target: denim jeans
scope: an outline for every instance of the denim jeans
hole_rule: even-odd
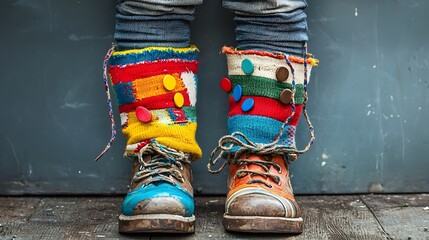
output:
[[[223,0],[223,6],[235,13],[234,19],[237,23],[236,32],[237,48],[241,50],[253,49],[257,50],[282,52],[295,55],[302,56],[304,43],[308,40],[306,15],[304,10],[307,6],[306,0]],[[195,6],[202,4],[202,0],[121,0],[117,6],[115,39],[120,50],[153,46],[188,47],[190,43],[190,23],[194,18]]]

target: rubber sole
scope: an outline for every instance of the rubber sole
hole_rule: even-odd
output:
[[[141,215],[131,216],[119,215],[119,232],[124,233],[144,233],[148,232],[171,233],[193,233],[195,230],[195,216],[193,215],[190,217],[184,217],[176,215],[162,214],[152,214],[148,215]]]
[[[224,214],[224,228],[229,231],[243,232],[266,233],[302,233],[303,229],[303,220],[301,217],[297,218],[272,217],[250,216],[233,216]]]

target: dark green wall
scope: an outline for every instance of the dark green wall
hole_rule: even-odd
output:
[[[292,180],[297,193],[414,192],[429,192],[429,131],[427,125],[429,118],[429,43],[428,18],[429,0],[367,0],[363,1],[341,0],[319,1],[309,1],[308,15],[310,40],[309,47],[321,61],[320,66],[313,72],[310,87],[309,111],[316,129],[317,140],[311,151],[292,165]],[[97,163],[92,160],[104,147],[111,135],[102,80],[101,64],[105,53],[113,41],[115,1],[97,0],[68,1],[39,0],[15,1],[5,0],[0,2],[0,85],[0,194],[123,193],[129,183],[130,163],[121,157],[125,139],[120,135],[109,153]],[[205,4],[198,8],[197,17],[193,25],[193,41],[201,50],[200,82],[198,111],[199,125],[197,137],[205,153],[203,159],[194,164],[194,186],[198,193],[225,193],[226,171],[216,176],[209,175],[206,170],[208,155],[226,131],[227,99],[218,87],[218,82],[226,73],[225,57],[218,53],[223,45],[234,45],[234,25],[231,14],[222,8],[220,1],[206,0]],[[304,146],[308,136],[305,127],[298,131],[299,146]]]

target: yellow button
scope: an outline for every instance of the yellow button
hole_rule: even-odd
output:
[[[176,86],[176,79],[171,75],[165,75],[163,79],[163,84],[165,89],[169,91],[172,91]]]
[[[184,96],[180,93],[176,93],[174,96],[174,102],[176,107],[181,108],[184,104]]]

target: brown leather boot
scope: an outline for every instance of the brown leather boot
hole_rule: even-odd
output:
[[[287,233],[301,233],[303,228],[303,220],[301,217],[301,211],[294,197],[290,181],[287,161],[281,156],[276,156],[242,155],[234,164],[230,164],[229,170],[228,185],[229,190],[226,201],[224,219],[224,226],[226,230],[248,232],[264,232]]]
[[[146,155],[141,158],[143,160],[134,159],[132,171],[133,176],[130,188],[122,206],[122,213],[119,218],[119,232],[178,232],[187,233],[194,232],[195,217],[194,213],[193,190],[191,184],[191,180],[192,176],[190,162],[185,160],[176,160],[158,154]]]

